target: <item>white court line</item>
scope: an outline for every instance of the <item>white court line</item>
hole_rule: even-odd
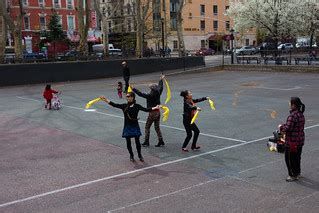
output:
[[[169,196],[175,194],[177,194],[183,191],[189,190],[200,186],[208,184],[214,182],[218,180],[221,180],[227,177],[231,177],[230,175],[226,175],[226,176],[204,182],[184,188],[178,190],[165,194],[164,194],[154,197],[144,200],[138,202],[125,206],[110,210],[107,211],[107,213],[109,213],[121,210],[135,206],[148,202],[154,200]],[[244,170],[238,172],[236,173],[241,174],[250,171],[260,168],[261,168],[269,164],[270,164],[283,160],[278,160],[274,161],[268,162],[267,163],[260,165]]]
[[[258,86],[253,88],[257,88],[262,89],[275,90],[288,91],[300,89],[303,87],[297,86],[296,86],[292,88],[276,88],[270,87],[269,87]]]
[[[91,181],[86,182],[55,190],[40,194],[20,199],[5,203],[0,204],[0,208],[27,201],[43,197],[61,192],[89,185],[103,181],[125,176],[136,173],[141,172],[155,168],[156,168],[177,163],[207,155],[239,147],[257,142],[265,139],[270,137],[272,136],[267,136],[269,137],[265,137],[247,142],[248,143],[242,143],[230,146],[215,150],[210,151],[195,155],[170,161],[163,163],[150,166],[139,169],[134,170],[123,173],[118,174],[102,178]],[[304,129],[310,129],[319,126],[319,124],[316,125],[308,127]]]
[[[245,143],[248,141],[226,137],[219,136],[210,134],[202,133],[199,134],[208,137],[221,139],[238,142],[241,143]],[[93,113],[101,114],[106,115],[112,117],[114,117],[123,119],[125,118],[121,116],[108,113],[100,112],[96,110],[97,111],[90,111]],[[163,127],[177,130],[185,132],[185,129],[180,128],[166,125],[161,124],[160,126]],[[70,106],[62,104],[63,107],[65,107],[73,109],[81,110],[85,111],[86,109],[78,107]],[[41,101],[34,99],[26,98],[18,96],[17,97],[17,98],[22,99],[28,100],[36,102],[41,102]],[[146,123],[146,121],[140,120],[139,121],[139,122],[144,123]]]

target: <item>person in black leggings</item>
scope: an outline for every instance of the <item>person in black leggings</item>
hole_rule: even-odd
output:
[[[181,96],[184,97],[184,107],[183,118],[183,122],[187,135],[185,139],[182,147],[182,151],[187,152],[188,152],[187,146],[189,142],[192,137],[192,130],[194,133],[193,142],[191,148],[193,150],[199,150],[200,148],[201,147],[196,145],[197,141],[200,131],[195,123],[191,124],[191,121],[196,112],[197,111],[201,111],[201,109],[194,104],[196,103],[207,100],[208,98],[209,97],[205,97],[198,99],[194,99],[192,98],[192,94],[190,91],[186,90],[180,93]]]
[[[126,139],[127,144],[127,148],[129,152],[131,161],[134,162],[134,155],[132,149],[131,142],[131,138],[135,138],[136,147],[138,155],[140,161],[144,162],[144,159],[141,153],[141,146],[139,138],[140,138],[141,134],[140,128],[138,122],[138,112],[141,110],[145,112],[149,112],[153,110],[159,110],[159,106],[154,107],[150,108],[145,108],[138,104],[136,104],[135,98],[135,94],[131,92],[130,92],[126,94],[127,102],[128,103],[123,104],[119,104],[112,102],[108,99],[104,97],[99,97],[103,100],[110,105],[117,108],[122,109],[122,110],[124,114],[124,126],[123,130],[122,137]]]

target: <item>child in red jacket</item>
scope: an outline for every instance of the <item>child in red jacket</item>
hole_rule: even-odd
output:
[[[48,84],[48,86],[47,84],[43,93],[43,96],[46,100],[45,108],[51,110],[51,103],[52,105],[51,101],[53,97],[53,94],[57,94],[59,92],[51,89],[51,85]]]

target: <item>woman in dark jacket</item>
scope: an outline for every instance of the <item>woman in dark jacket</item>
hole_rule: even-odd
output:
[[[126,138],[127,146],[130,155],[130,159],[133,163],[134,161],[134,155],[132,149],[131,142],[131,138],[135,138],[136,147],[139,159],[143,162],[144,161],[143,157],[141,153],[141,148],[140,139],[141,133],[140,128],[138,122],[138,114],[140,110],[144,111],[145,112],[149,112],[153,110],[158,110],[159,106],[154,107],[150,108],[145,108],[138,104],[136,104],[135,95],[134,93],[130,92],[126,95],[127,100],[127,104],[117,104],[104,97],[101,97],[102,101],[103,100],[110,105],[117,108],[122,109],[122,110],[124,114],[124,126],[122,136],[124,138]]]
[[[305,136],[304,131],[305,119],[303,114],[305,110],[305,105],[301,101],[299,97],[292,97],[290,103],[290,109],[291,107],[290,113],[285,124],[279,125],[280,131],[285,132],[285,160],[288,170],[289,177],[285,180],[289,182],[297,180],[300,176],[301,169],[300,168],[302,148],[304,144]]]
[[[194,104],[196,103],[207,100],[209,98],[205,97],[198,99],[194,99],[192,98],[192,94],[190,91],[186,90],[180,93],[181,96],[184,97],[184,107],[183,118],[183,122],[187,135],[184,142],[182,147],[182,151],[187,152],[188,152],[187,146],[192,136],[192,130],[194,133],[193,142],[191,148],[193,150],[199,150],[200,148],[201,147],[196,145],[198,137],[200,132],[198,128],[195,123],[191,124],[191,121],[196,111],[201,111],[201,109]]]

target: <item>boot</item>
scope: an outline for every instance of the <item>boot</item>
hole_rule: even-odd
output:
[[[160,147],[165,145],[165,144],[163,140],[159,140],[158,144],[154,146],[156,147]]]
[[[145,142],[141,145],[144,147],[146,147],[150,146],[149,142]]]

